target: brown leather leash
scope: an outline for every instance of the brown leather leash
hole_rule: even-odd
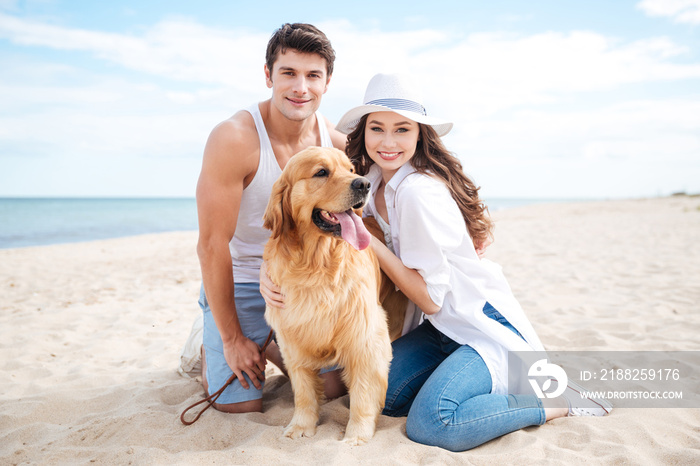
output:
[[[188,426],[196,422],[207,409],[211,407],[223,392],[237,377],[235,372],[218,391],[199,401],[186,408],[182,413],[180,417],[181,422],[185,425]],[[185,414],[193,408],[205,402],[209,402],[209,404],[201,410],[193,420],[189,421],[185,421]],[[261,349],[261,353],[263,353],[272,340],[273,335],[273,331],[271,330],[266,340]]]

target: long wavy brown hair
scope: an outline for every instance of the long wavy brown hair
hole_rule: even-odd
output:
[[[413,167],[420,173],[436,177],[445,183],[461,212],[472,240],[476,248],[480,247],[492,238],[493,223],[488,214],[488,208],[479,197],[478,192],[480,188],[465,174],[459,159],[446,149],[441,139],[430,125],[419,124],[420,134],[415,154],[410,161]],[[367,153],[365,145],[365,128],[368,114],[361,118],[354,131],[349,134],[346,146],[346,152],[359,175],[366,175],[374,163]]]

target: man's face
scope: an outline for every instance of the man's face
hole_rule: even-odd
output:
[[[279,55],[271,71],[265,66],[267,86],[273,90],[272,101],[273,105],[287,118],[294,121],[302,121],[313,115],[320,105],[322,96],[326,91],[331,77],[327,75],[325,59],[319,55],[315,54],[300,53],[291,49]]]

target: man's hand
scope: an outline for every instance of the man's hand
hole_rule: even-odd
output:
[[[284,309],[284,297],[281,292],[281,288],[272,281],[267,274],[266,262],[264,260],[260,269],[260,291],[263,298],[268,306]]]
[[[254,386],[258,389],[262,388],[261,382],[265,379],[264,373],[266,362],[265,354],[261,354],[261,348],[253,341],[241,335],[239,338],[229,343],[224,343],[224,356],[227,363],[238,379],[244,389],[250,389],[247,380],[243,377],[243,373],[247,374]]]

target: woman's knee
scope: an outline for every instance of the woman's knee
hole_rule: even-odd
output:
[[[416,416],[407,416],[406,425],[406,434],[409,439],[415,442],[423,444],[430,444],[428,441],[428,433],[425,428],[421,425],[422,423],[416,420]]]
[[[406,423],[406,434],[409,439],[417,443],[432,446],[436,446],[444,448],[441,444],[440,438],[442,435],[443,426],[439,423],[432,421],[421,416],[417,416],[412,413],[409,413]]]
[[[476,447],[483,443],[483,439],[479,438],[479,434],[476,429],[466,429],[464,425],[459,429],[455,430],[451,425],[437,418],[431,418],[425,415],[416,415],[413,411],[408,414],[406,425],[406,434],[409,439],[417,443],[426,445],[439,447],[450,451],[457,452],[468,450]]]

